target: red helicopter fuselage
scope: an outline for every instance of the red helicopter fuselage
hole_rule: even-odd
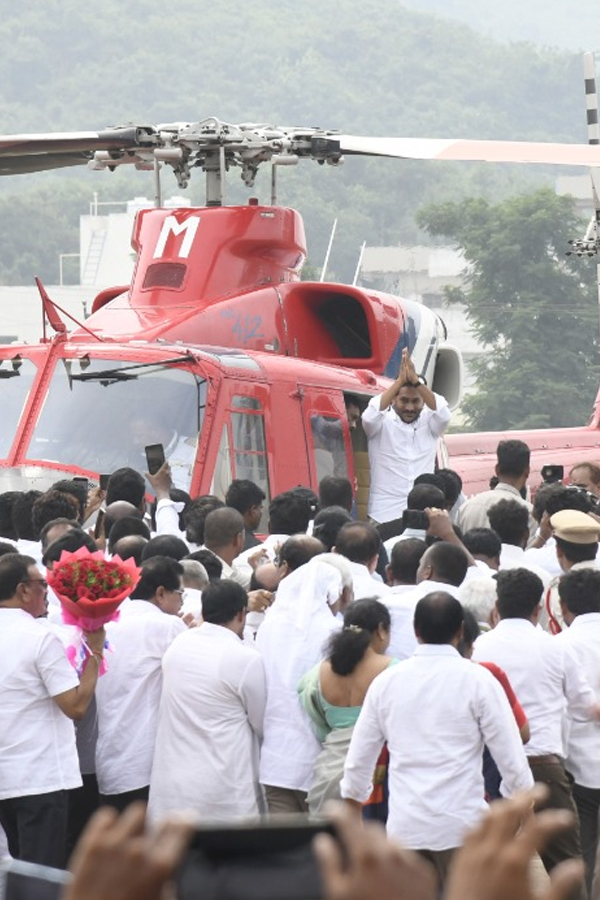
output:
[[[137,260],[131,285],[102,291],[95,299],[91,317],[69,334],[50,298],[42,297],[47,317],[59,333],[37,345],[0,347],[0,395],[4,412],[0,429],[0,491],[32,484],[46,489],[62,471],[83,474],[93,479],[126,464],[145,471],[143,447],[162,442],[177,477],[175,482],[195,495],[214,492],[222,496],[232,478],[251,478],[270,496],[300,483],[316,488],[324,474],[344,474],[357,482],[359,513],[365,513],[369,482],[366,440],[361,428],[350,433],[344,408],[350,395],[363,406],[396,377],[403,348],[407,347],[418,371],[454,405],[460,398],[462,367],[460,355],[446,340],[445,326],[439,317],[423,305],[359,287],[299,280],[306,249],[302,220],[297,212],[279,207],[260,207],[252,201],[248,206],[142,210],[137,216],[132,241]],[[464,479],[466,494],[485,488],[494,469],[496,444],[505,434],[451,435],[440,445],[439,462],[457,469]],[[600,435],[597,416],[590,427],[519,433],[534,451],[533,471],[546,462],[568,464],[598,454]]]

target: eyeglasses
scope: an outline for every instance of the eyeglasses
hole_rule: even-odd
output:
[[[45,579],[29,578],[30,579],[25,579],[21,582],[22,584],[31,583],[37,583],[43,586],[44,590],[48,590],[48,583]]]
[[[175,589],[170,592],[172,593],[176,593],[180,595],[181,596],[185,593],[185,589],[181,589]]]

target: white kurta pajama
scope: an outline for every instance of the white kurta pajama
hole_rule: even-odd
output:
[[[163,662],[163,690],[160,708],[157,738],[150,784],[149,814],[154,819],[171,810],[193,810],[203,821],[259,815],[263,811],[262,796],[258,781],[258,756],[266,698],[264,667],[260,654],[225,626],[206,623],[179,636],[166,653]]]

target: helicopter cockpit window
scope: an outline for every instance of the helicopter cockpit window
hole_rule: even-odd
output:
[[[15,358],[3,360],[0,364],[0,408],[2,412],[0,419],[0,458],[6,458],[12,445],[20,418],[38,369],[30,359]]]
[[[314,455],[317,471],[317,476],[319,483],[323,477],[334,475],[340,477],[348,477],[348,471],[346,449],[344,438],[342,422],[340,418],[315,414],[311,415],[311,427],[313,442]]]
[[[29,459],[75,465],[96,473],[111,472],[122,466],[130,466],[143,473],[147,469],[144,446],[160,443],[171,466],[174,484],[183,489],[189,489],[206,400],[206,381],[187,370],[163,363],[137,365],[131,361],[84,358],[58,361],[53,373],[48,393],[28,450]]]

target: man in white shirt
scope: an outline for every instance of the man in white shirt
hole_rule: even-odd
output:
[[[214,510],[207,515],[204,525],[204,548],[209,550],[223,563],[222,578],[232,579],[240,584],[245,589],[249,589],[250,577],[246,571],[238,568],[235,561],[242,551],[244,543],[244,521],[242,515],[236,510],[227,506]]]
[[[241,586],[229,579],[210,584],[202,595],[203,625],[178,636],[165,654],[163,661],[163,687],[150,789],[149,811],[154,819],[170,811],[186,809],[195,811],[202,821],[260,815],[265,809],[258,776],[259,746],[262,738],[266,693],[265,675],[262,657],[254,647],[242,641],[246,615],[247,595]]]
[[[451,414],[446,400],[429,389],[423,377],[418,376],[405,348],[398,378],[385,392],[372,398],[362,415],[363,428],[367,437],[370,469],[369,516],[378,524],[398,518],[406,507],[407,497],[417,475],[434,470],[438,439],[448,426]]]
[[[103,802],[122,810],[134,800],[147,799],[155,744],[162,679],[161,665],[164,654],[176,636],[187,629],[177,614],[181,608],[183,569],[181,564],[170,558],[155,556],[143,563],[141,578],[132,595],[122,606],[119,621],[108,623],[107,634],[113,648],[107,672],[99,681],[96,694],[98,714],[98,738],[96,750],[96,768],[99,790]]]
[[[489,747],[500,769],[506,794],[530,788],[533,783],[517,727],[504,691],[494,677],[486,670],[462,658],[456,648],[463,634],[463,611],[460,603],[446,592],[436,591],[418,601],[414,619],[419,645],[412,658],[383,672],[370,686],[353,734],[341,785],[341,796],[359,805],[369,797],[374,766],[384,740],[390,749],[388,835],[428,857],[435,864],[442,886],[453,851],[462,844],[466,832],[475,825],[486,809],[481,761],[484,743]]]
[[[532,537],[535,533],[537,525],[531,514],[533,506],[522,498],[521,492],[526,486],[530,470],[530,449],[523,441],[512,439],[500,441],[497,447],[497,462],[495,473],[499,480],[495,488],[472,496],[461,506],[457,519],[458,524],[463,533],[475,528],[489,527],[488,510],[502,499],[513,499],[526,507],[529,513],[529,530]]]
[[[540,578],[545,589],[550,585],[551,575],[541,567],[525,560],[525,551],[529,538],[529,515],[527,509],[520,503],[512,499],[505,499],[498,502],[491,507],[488,513],[490,526],[500,538],[501,542],[500,564],[499,570],[522,567],[535,572]]]
[[[90,652],[80,680],[68,660],[62,642],[40,619],[47,614],[47,584],[31,557],[8,553],[0,559],[0,822],[7,835],[10,852],[13,857],[60,868],[66,865],[68,790],[82,785],[72,720],[82,719],[94,693],[105,640],[104,629],[85,635]]]
[[[569,572],[560,579],[558,587],[565,629],[555,640],[567,643],[573,650],[584,671],[589,683],[595,688],[597,700],[600,700],[600,570],[583,569]],[[591,893],[598,838],[598,818],[600,811],[600,775],[598,762],[600,758],[600,728],[596,722],[581,722],[568,717],[568,725],[566,768],[574,780],[573,795],[579,816],[582,850],[586,868],[586,883]]]
[[[589,514],[573,509],[564,509],[553,514],[550,519],[550,524],[553,531],[555,554],[562,573],[587,569],[598,570],[598,553],[600,533],[600,523]],[[544,601],[544,619],[542,624],[553,634],[558,634],[566,626],[563,619],[558,586],[560,581],[559,577],[555,577],[545,592]]]
[[[499,572],[497,579],[498,596],[496,606],[500,620],[494,629],[480,636],[475,643],[473,659],[477,661],[494,662],[504,670],[529,721],[531,736],[525,750],[535,780],[546,783],[550,791],[547,806],[566,809],[576,814],[570,785],[564,766],[563,724],[566,709],[574,720],[586,722],[598,717],[596,698],[569,644],[556,640],[537,626],[541,610],[542,583],[538,576],[526,569],[517,568]],[[548,872],[564,859],[581,858],[579,828],[574,826],[553,839],[540,855]]]
[[[413,623],[416,606],[423,597],[432,592],[444,592],[458,599],[460,586],[464,580],[468,567],[468,558],[464,550],[460,547],[444,541],[439,541],[427,549],[421,557],[416,575],[417,584],[411,591],[401,593],[393,592],[381,598],[390,612],[391,620],[390,643],[386,654],[400,660],[409,658],[414,653],[418,642]]]
[[[352,575],[354,600],[382,597],[389,592],[388,586],[375,574],[381,545],[381,540],[377,530],[372,524],[365,522],[351,522],[342,526],[337,535],[334,551],[347,559]]]

